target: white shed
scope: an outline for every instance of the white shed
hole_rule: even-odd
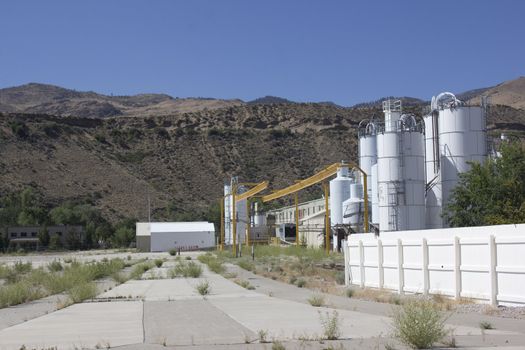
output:
[[[168,251],[172,249],[179,249],[183,251],[214,247],[215,243],[215,229],[213,223],[205,222],[162,222],[140,223],[136,224],[137,247],[139,251],[157,252]]]

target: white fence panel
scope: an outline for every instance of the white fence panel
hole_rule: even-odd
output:
[[[401,293],[433,293],[459,298],[463,297],[476,299],[493,304],[506,304],[510,305],[525,304],[525,225],[501,225],[497,226],[398,232],[388,234],[388,239],[376,239],[372,234],[362,234],[350,236],[344,250],[345,256],[347,283],[362,286],[395,290]]]

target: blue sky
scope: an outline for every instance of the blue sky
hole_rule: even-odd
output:
[[[265,95],[275,95],[298,101],[332,101],[345,106],[386,96],[412,96],[426,99],[443,90],[457,92],[491,85],[525,75],[525,1],[511,0],[412,1],[248,0],[125,1],[109,0],[73,1],[69,0],[31,1],[18,0],[0,2],[0,88],[32,82],[50,83],[79,90],[89,90],[116,95],[156,92],[182,97],[196,96],[250,100]]]

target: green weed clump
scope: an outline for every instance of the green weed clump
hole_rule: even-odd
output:
[[[195,288],[199,294],[204,296],[210,294],[211,290],[211,287],[208,281],[203,281],[201,282],[195,286]]]
[[[416,349],[422,349],[431,348],[436,343],[442,340],[447,334],[445,327],[445,318],[431,301],[421,300],[414,300],[404,303],[399,309],[394,309],[393,317],[393,321],[394,334],[400,341],[409,346]]]
[[[49,271],[54,272],[62,271],[63,270],[63,266],[62,265],[59,261],[55,260],[52,262],[47,266]]]
[[[305,287],[307,283],[305,279],[301,278],[299,278],[295,283],[296,286],[300,288],[301,288]]]
[[[211,271],[217,273],[217,274],[221,274],[225,272],[225,268],[224,268],[222,260],[210,253],[208,253],[198,256],[198,260],[203,263],[206,264]]]
[[[310,304],[311,305],[315,307],[320,307],[324,305],[324,296],[320,294],[314,294],[307,300]]]
[[[339,338],[341,333],[340,328],[340,321],[339,317],[338,312],[334,310],[332,314],[327,312],[324,316],[320,313],[319,313],[321,324],[323,329],[323,333],[324,339],[329,340],[335,340]]]
[[[81,301],[96,295],[96,286],[92,281],[112,275],[119,271],[125,266],[121,259],[113,259],[106,261],[82,264],[73,260],[69,266],[62,266],[62,270],[56,272],[58,264],[49,269],[40,268],[36,269],[28,268],[31,264],[19,265],[11,269],[12,273],[16,274],[17,280],[4,286],[0,287],[0,307],[16,305],[57,293],[67,292],[73,302]],[[24,274],[16,273],[15,271],[24,272]]]
[[[130,275],[131,280],[132,279],[140,279],[143,274],[154,267],[154,263],[150,261],[145,261],[147,262],[140,263],[134,266],[134,267]]]
[[[250,290],[254,290],[255,288],[254,286],[250,284],[250,282],[246,280],[241,280],[238,279],[234,280],[235,283],[244,288]]]
[[[255,264],[251,261],[247,259],[241,259],[237,261],[236,260],[236,264],[243,269],[249,271],[254,271],[255,269]]]
[[[161,259],[156,259],[154,262],[157,268],[159,268],[163,265],[164,261]]]
[[[70,299],[74,303],[78,303],[88,299],[91,299],[95,297],[97,293],[97,288],[95,283],[91,282],[86,282],[77,285],[68,290],[67,293]]]
[[[196,263],[192,261],[186,262],[181,260],[177,265],[168,271],[168,275],[172,278],[180,277],[191,278],[196,278],[200,277],[203,271],[201,266]]]

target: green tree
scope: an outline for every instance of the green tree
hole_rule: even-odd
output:
[[[50,241],[50,237],[49,232],[46,226],[45,226],[41,228],[41,229],[38,233],[38,237],[41,245],[45,247],[46,247],[49,245]]]
[[[444,219],[452,226],[456,227],[520,223],[525,222],[525,146],[522,142],[504,143],[501,148],[501,158],[489,159],[482,164],[476,163],[471,164],[471,170],[460,175],[459,183],[453,191],[450,202],[444,211]]]
[[[113,238],[113,242],[114,246],[121,247],[129,247],[130,243],[134,241],[135,239],[135,230],[128,227],[121,227],[116,230]]]
[[[50,238],[49,247],[49,249],[53,250],[57,250],[62,248],[62,243],[60,238],[57,234],[53,234]]]

